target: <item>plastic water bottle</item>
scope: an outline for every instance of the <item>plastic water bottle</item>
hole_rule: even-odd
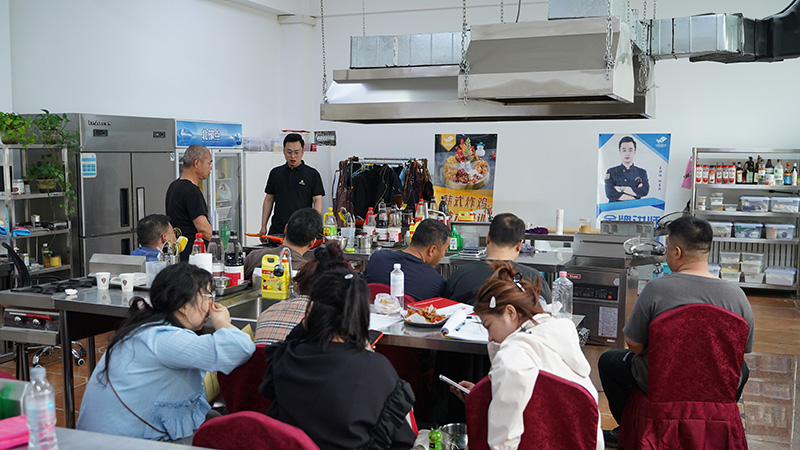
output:
[[[401,308],[405,309],[404,298],[404,274],[401,269],[401,264],[395,262],[394,268],[390,275],[390,287],[391,295],[397,299],[399,304]]]
[[[47,380],[45,367],[37,366],[31,370],[31,385],[25,395],[25,410],[29,432],[29,439],[28,448],[34,450],[43,450],[58,449],[56,434],[55,397],[53,388]]]
[[[573,284],[567,277],[567,271],[559,271],[559,278],[554,281],[552,288],[553,312],[556,317],[572,319],[573,293]]]

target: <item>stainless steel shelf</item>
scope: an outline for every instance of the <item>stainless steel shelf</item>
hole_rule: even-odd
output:
[[[718,184],[696,183],[696,188],[702,188],[726,190],[749,190],[785,192],[800,192],[800,186],[774,185],[775,186],[748,184]]]
[[[8,199],[19,200],[31,199],[52,198],[59,198],[64,196],[64,192],[52,192],[50,193],[44,193],[22,194],[12,194]],[[5,200],[6,198],[5,193],[0,193],[0,200]]]
[[[56,267],[52,267],[35,270],[31,270],[30,273],[32,275],[42,274],[56,272],[64,270],[68,270],[72,267],[68,264],[65,265],[63,265]]]
[[[743,288],[767,289],[776,290],[784,290],[791,291],[797,289],[797,285],[788,286],[782,285],[769,284],[761,283],[754,283],[738,282],[738,285]]]
[[[738,238],[732,237],[728,238],[720,237],[714,237],[713,240],[717,242],[728,242],[741,243],[764,244],[778,244],[797,245],[800,241],[800,240],[796,239],[758,239]]]
[[[59,229],[61,230],[45,231],[41,231],[33,232],[29,235],[19,235],[13,237],[16,239],[35,238],[39,237],[59,235],[66,234],[70,233],[71,229]]]
[[[700,148],[696,148],[697,153],[706,153],[723,154],[727,153],[732,154],[749,154],[753,155],[764,154],[784,154],[798,156],[798,149],[777,149],[755,148]]]
[[[763,212],[730,211],[697,210],[696,210],[694,215],[701,216],[717,216],[742,217],[775,218],[789,218],[796,219],[800,214],[796,213]]]

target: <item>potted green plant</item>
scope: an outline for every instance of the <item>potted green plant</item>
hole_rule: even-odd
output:
[[[60,162],[56,153],[48,152],[42,156],[40,160],[28,166],[25,173],[24,179],[30,182],[36,182],[40,192],[51,192],[55,190],[63,191],[65,202],[58,206],[62,208],[67,204],[70,215],[75,212],[74,206],[77,199],[77,195],[70,182],[67,180],[63,165]]]
[[[6,113],[0,111],[0,139],[5,144],[21,144],[25,146],[33,143],[36,139],[30,134],[31,126],[31,119],[12,112]]]
[[[70,134],[66,131],[66,127],[69,121],[65,113],[60,115],[51,113],[46,109],[42,109],[42,113],[37,115],[32,122],[38,132],[37,134],[45,145],[53,145],[60,144],[65,134]]]

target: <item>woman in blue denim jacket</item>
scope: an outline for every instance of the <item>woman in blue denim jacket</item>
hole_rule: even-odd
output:
[[[195,266],[182,263],[165,268],[157,275],[150,289],[150,301],[136,296],[132,301],[128,318],[121,325],[89,381],[81,405],[77,429],[155,440],[189,440],[203,422],[211,408],[205,397],[203,378],[206,371],[229,372],[249,359],[255,348],[250,337],[233,326],[227,309],[213,301],[211,274]],[[208,318],[216,331],[212,334],[197,335]]]

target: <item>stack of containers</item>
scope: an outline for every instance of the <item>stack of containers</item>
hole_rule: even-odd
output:
[[[740,252],[724,252],[720,251],[720,264],[721,266],[720,275],[722,279],[736,282],[740,281],[741,276],[740,267]]]
[[[745,282],[750,283],[763,283],[764,277],[765,263],[766,259],[764,254],[760,253],[756,253],[742,252],[741,255],[742,262],[741,263],[741,270],[744,275]]]

